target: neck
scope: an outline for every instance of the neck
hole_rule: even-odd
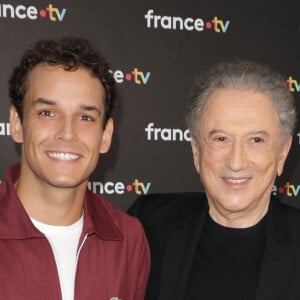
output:
[[[265,206],[253,211],[244,210],[242,211],[229,211],[218,209],[217,210],[214,206],[210,206],[209,211],[209,213],[212,219],[217,223],[225,227],[236,228],[248,228],[255,225],[256,224],[265,216],[268,210],[269,202],[265,205]]]
[[[21,177],[15,184],[16,191],[20,200],[23,205],[25,210],[29,216],[43,223],[51,225],[66,226],[75,223],[82,216],[84,197],[86,189],[86,184],[83,184],[75,188],[60,188],[49,186],[35,186],[33,187],[28,184]]]

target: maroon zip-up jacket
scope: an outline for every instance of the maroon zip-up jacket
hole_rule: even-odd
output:
[[[134,218],[124,213],[113,204],[87,190],[84,202],[84,221],[83,230],[78,247],[79,251],[76,275],[74,300],[143,300],[150,266],[150,255],[147,241],[140,223]],[[17,196],[13,183],[19,177],[19,165],[14,165],[6,172],[6,182],[0,184],[0,300],[62,300],[57,268],[50,244],[43,234],[35,228]]]

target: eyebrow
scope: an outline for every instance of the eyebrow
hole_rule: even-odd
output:
[[[44,104],[48,105],[53,106],[57,105],[57,102],[53,100],[45,99],[47,98],[39,98],[34,101],[34,105],[43,104]],[[82,104],[81,106],[80,104],[80,109],[87,111],[94,111],[101,115],[101,109],[100,109],[96,106],[92,105],[88,105]]]
[[[256,134],[261,134],[267,136],[269,136],[269,133],[267,131],[263,130],[253,130],[255,131],[250,131],[244,134],[243,136],[251,135]],[[233,133],[230,133],[224,130],[218,129],[214,129],[209,132],[208,136],[210,136],[214,134],[219,133],[227,134],[231,135]]]
[[[41,104],[52,105],[56,105],[56,102],[55,101],[43,98],[39,98],[35,100],[33,104],[34,105]]]
[[[82,110],[89,111],[95,111],[100,115],[101,115],[101,111],[97,106],[89,105],[80,105],[80,107]]]

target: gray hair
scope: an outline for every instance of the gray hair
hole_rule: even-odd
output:
[[[196,80],[193,93],[190,99],[186,116],[187,125],[195,141],[198,142],[199,136],[199,122],[202,116],[206,102],[210,95],[217,90],[222,88],[245,89],[252,89],[268,95],[279,115],[283,137],[293,134],[296,122],[296,111],[294,99],[292,94],[289,90],[284,77],[280,74],[267,66],[252,62],[236,60],[229,62],[224,62],[219,64],[204,73]]]

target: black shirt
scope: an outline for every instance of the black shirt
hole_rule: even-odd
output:
[[[224,227],[214,222],[208,214],[207,216],[197,249],[186,292],[186,299],[221,300],[254,300],[263,256],[266,234],[266,216],[257,224],[249,228],[243,228],[241,229]]]

